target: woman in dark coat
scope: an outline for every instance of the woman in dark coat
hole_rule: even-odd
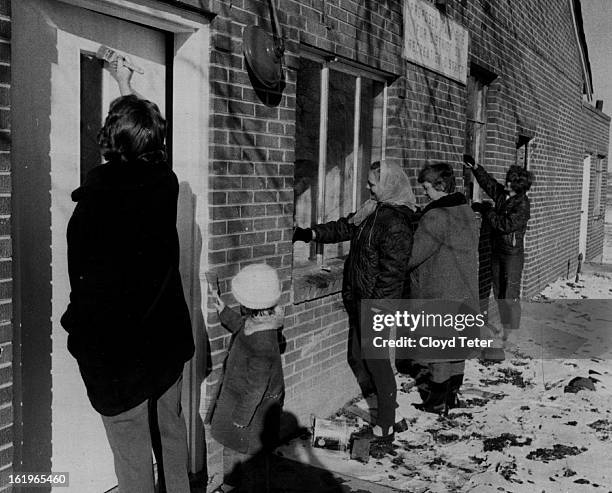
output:
[[[515,164],[508,169],[505,186],[493,179],[482,166],[476,163],[467,156],[466,165],[472,168],[475,177],[480,185],[495,203],[492,209],[488,203],[472,203],[473,209],[481,214],[491,227],[492,233],[492,248],[491,271],[494,295],[498,302],[498,308],[503,328],[503,340],[514,339],[520,324],[521,313],[520,298],[521,280],[524,261],[524,238],[530,216],[530,202],[526,193],[530,188],[533,181],[533,173]]]
[[[475,314],[478,310],[478,235],[476,218],[464,195],[455,191],[455,180],[452,167],[445,162],[425,166],[421,171],[418,178],[431,202],[425,207],[414,236],[414,242],[408,265],[410,273],[410,293],[412,299],[432,299],[463,302]],[[457,393],[463,381],[465,360],[450,360],[422,361],[397,360],[398,370],[409,373],[415,378],[423,400],[422,409],[434,412],[445,412],[447,408],[455,406]]]
[[[363,299],[400,299],[407,296],[407,262],[412,244],[412,223],[416,220],[414,195],[408,178],[401,167],[394,163],[376,162],[371,165],[368,177],[368,186],[372,197],[356,213],[335,221],[305,229],[296,227],[294,241],[317,241],[323,243],[336,243],[350,240],[350,249],[344,265],[342,297],[349,317],[349,336],[348,361],[365,396],[375,393],[378,400],[378,413],[374,434],[380,443],[391,443],[394,437],[393,428],[395,423],[396,385],[390,361],[382,359],[363,359],[362,354],[359,304]]]
[[[184,363],[192,357],[194,348],[190,319],[179,273],[179,244],[176,226],[178,181],[167,162],[164,150],[165,122],[155,104],[130,94],[114,100],[98,139],[108,162],[93,169],[72,197],[77,204],[68,226],[68,264],[71,289],[70,302],[61,323],[68,332],[68,349],[76,359],[92,405],[101,415],[115,460],[115,467],[121,491],[153,491],[151,447],[156,454],[160,480],[168,492],[185,493],[189,492],[186,430],[180,405],[181,380]]]

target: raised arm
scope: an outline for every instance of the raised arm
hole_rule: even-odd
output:
[[[134,90],[131,84],[131,81],[134,71],[129,63],[129,59],[119,54],[114,61],[109,64],[111,74],[118,84],[121,96],[131,95],[132,94],[141,99],[145,99],[138,92]]]
[[[232,333],[239,331],[244,325],[244,321],[240,315],[228,307],[224,306],[222,310],[219,313],[219,319],[221,323],[226,329]]]
[[[499,198],[504,196],[506,194],[505,187],[494,179],[481,165],[474,164],[472,170],[476,179],[479,184],[492,199],[497,202]]]

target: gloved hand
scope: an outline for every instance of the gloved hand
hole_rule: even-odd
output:
[[[471,206],[474,212],[480,213],[481,214],[485,213],[490,210],[492,206],[489,202],[473,202]]]
[[[308,243],[312,240],[312,228],[304,228],[296,227],[293,234],[292,241],[294,244],[296,241],[300,241]]]
[[[476,164],[474,158],[469,154],[463,154],[463,162],[465,166],[471,169],[475,168]]]

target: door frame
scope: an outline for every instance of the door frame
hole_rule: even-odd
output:
[[[578,253],[583,255],[582,260],[584,263],[586,260],[588,234],[588,227],[589,209],[591,165],[592,157],[590,154],[583,157],[582,182],[581,209],[579,235],[579,244]]]
[[[196,355],[185,368],[183,389],[189,389],[189,393],[183,399],[188,426],[190,458],[190,470],[195,473],[202,470],[206,463],[204,436],[201,432],[202,426],[200,396],[206,387],[202,383],[202,368],[206,368],[206,354],[200,341],[205,337],[206,331],[202,314],[206,314],[206,295],[205,273],[208,268],[208,220],[209,104],[210,98],[208,70],[209,65],[210,37],[209,21],[214,15],[201,11],[197,12],[150,0],[58,0],[64,3],[147,26],[171,34],[174,41],[170,45],[172,64],[171,80],[166,80],[167,88],[172,91],[168,117],[171,121],[172,163],[182,189],[190,192],[179,199],[187,202],[181,211],[188,211],[187,223],[191,231],[186,231],[181,245],[183,286],[191,314],[193,332],[196,343]],[[16,306],[22,308],[19,300]]]

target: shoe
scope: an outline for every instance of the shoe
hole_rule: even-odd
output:
[[[450,378],[444,382],[440,383],[430,381],[428,384],[429,392],[421,394],[423,401],[421,404],[412,404],[417,409],[426,412],[438,414],[446,414],[448,410],[447,404],[447,400],[450,388]]]
[[[446,402],[441,403],[437,404],[426,403],[414,404],[413,405],[416,409],[421,411],[436,414],[447,414],[448,408]]]
[[[389,433],[391,434],[380,436],[374,436],[370,443],[370,456],[376,459],[380,459],[386,455],[396,455],[395,451],[395,447],[393,445],[394,437],[394,433]]]
[[[229,493],[236,490],[236,487],[231,485],[221,484],[221,485],[214,489],[211,493]]]

